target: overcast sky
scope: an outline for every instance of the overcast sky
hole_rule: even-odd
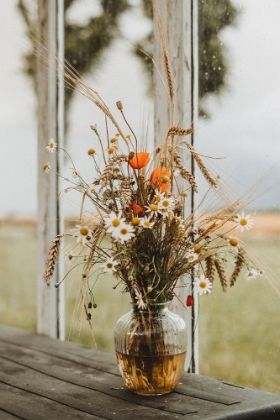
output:
[[[219,156],[226,156],[228,160],[222,161],[218,164],[249,185],[276,166],[271,183],[280,182],[280,55],[280,0],[245,0],[233,2],[241,11],[237,26],[224,31],[221,40],[229,47],[230,73],[228,77],[228,88],[220,98],[209,98],[207,105],[212,116],[211,120],[199,122],[197,148],[206,155]],[[0,183],[1,196],[0,215],[19,213],[25,215],[36,213],[36,139],[37,131],[35,113],[35,101],[29,80],[22,73],[22,55],[26,47],[23,24],[16,8],[17,0],[0,0],[1,23],[0,28],[0,51],[1,55],[0,78],[0,136],[1,142],[0,165],[1,170]],[[92,87],[97,90],[112,108],[117,100],[122,100],[126,105],[131,123],[139,133],[143,123],[142,114],[148,114],[150,104],[145,98],[146,83],[141,74],[141,66],[129,54],[130,44],[125,41],[107,55],[107,59],[100,70],[90,80]],[[98,117],[92,104],[81,97],[77,97],[71,109],[70,150],[77,150],[76,144],[80,144],[79,151],[87,150],[92,138],[89,125],[95,123]],[[134,13],[123,20],[124,29],[127,36],[134,42],[137,32],[145,32],[147,25],[141,23],[138,15]],[[269,207],[280,203],[280,192],[278,188],[257,203]],[[80,14],[81,20],[92,0],[81,0],[80,4],[83,9]],[[77,9],[74,15],[79,16]]]

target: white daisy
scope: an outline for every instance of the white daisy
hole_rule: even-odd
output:
[[[142,294],[137,291],[135,291],[136,298],[138,307],[140,309],[145,309],[146,307],[144,302],[142,298]]]
[[[141,226],[145,228],[150,228],[151,230],[152,226],[153,228],[154,222],[150,222],[151,218],[149,218],[146,216],[143,218],[141,218]]]
[[[170,196],[172,197],[164,197],[159,204],[159,207],[161,210],[165,210],[169,212],[173,210],[175,206],[175,201],[174,197]]]
[[[118,214],[118,215],[114,212],[112,210],[108,217],[104,217],[105,227],[106,228],[108,233],[111,233],[115,231],[115,229],[119,229],[120,225],[124,223],[125,221],[125,219],[121,217],[121,213]]]
[[[163,208],[165,209],[161,209],[160,211],[164,220],[166,218],[170,216],[172,216],[173,218],[174,215],[172,210],[167,209]]]
[[[49,173],[50,169],[50,162],[48,162],[44,164],[43,167],[44,173]]]
[[[49,142],[47,148],[46,146],[46,150],[50,153],[53,153],[55,148],[57,148],[57,144],[55,143],[53,139],[52,138]]]
[[[194,283],[193,282],[195,290],[195,291],[201,295],[204,294],[211,293],[212,285],[208,278],[204,278],[206,277],[202,274],[199,279],[196,276]]]
[[[235,248],[238,247],[239,243],[239,242],[238,238],[230,236],[230,239],[229,237],[228,241],[231,246],[231,247]]]
[[[197,260],[198,258],[198,254],[193,251],[189,251],[186,255],[186,258],[189,260],[187,261],[191,263]]]
[[[83,246],[85,246],[86,242],[91,239],[91,232],[87,226],[76,225],[76,229],[73,229],[74,235],[75,236],[77,236],[77,243]]]
[[[260,271],[254,268],[249,269],[245,276],[245,279],[249,281],[254,279],[259,275],[261,275]]]
[[[165,194],[164,192],[159,192],[159,191],[157,188],[155,191],[154,202],[159,205],[164,198]]]
[[[118,228],[115,228],[111,233],[112,237],[117,241],[121,242],[121,244],[124,244],[124,242],[129,240],[133,238],[135,235],[135,230],[133,226],[125,223],[121,223]]]
[[[157,204],[150,204],[147,206],[145,206],[147,210],[147,213],[150,213],[151,218],[153,216],[158,216],[156,215],[161,214],[161,212],[159,208],[159,205]]]
[[[243,211],[240,216],[240,214],[238,214],[235,219],[235,220],[237,224],[236,228],[239,228],[243,233],[244,229],[248,230],[252,227],[254,223],[252,219],[250,219],[250,215],[249,213],[246,217]]]
[[[114,257],[107,257],[107,259],[105,263],[101,265],[101,268],[103,268],[103,271],[108,273],[113,274],[116,270],[116,268],[115,267],[120,263],[112,258]]]

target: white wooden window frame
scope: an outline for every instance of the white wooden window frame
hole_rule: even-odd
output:
[[[38,38],[42,45],[37,48],[49,48],[48,62],[38,60],[38,215],[38,333],[44,334],[64,340],[65,331],[64,320],[64,291],[63,286],[56,289],[54,285],[63,274],[63,263],[59,264],[52,279],[51,287],[47,288],[43,280],[43,276],[49,248],[52,239],[63,230],[63,214],[58,196],[60,188],[59,178],[52,173],[47,177],[43,175],[42,167],[48,157],[52,167],[58,170],[63,164],[60,152],[47,156],[45,148],[50,138],[54,138],[59,147],[63,147],[64,137],[64,88],[63,79],[64,33],[64,0],[38,0]],[[185,128],[193,126],[194,132],[187,140],[194,145],[198,103],[197,6],[197,0],[159,0],[159,5],[164,26],[167,31],[175,94],[175,125]],[[154,101],[155,135],[155,142],[160,144],[165,137],[168,128],[169,114],[169,101],[157,73],[155,71],[155,97]],[[197,313],[197,299],[187,313],[178,302],[174,307],[184,317],[187,324],[189,341],[186,366],[193,372],[198,373],[198,336]],[[155,44],[154,57],[159,66],[160,74],[165,75],[161,57],[161,48],[155,30]],[[181,289],[180,300],[185,302],[187,294],[192,294],[192,287]],[[191,196],[186,207],[185,212],[189,215],[193,210],[195,197]],[[184,164],[190,171],[194,172],[194,164],[190,156],[189,159],[184,158]],[[183,279],[189,283],[192,279]],[[53,58],[58,55],[58,62]]]

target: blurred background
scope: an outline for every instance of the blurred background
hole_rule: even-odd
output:
[[[280,323],[279,294],[276,290],[280,280],[279,252],[280,248],[280,63],[279,47],[280,41],[280,3],[276,0],[237,1],[233,0],[198,0],[199,12],[199,116],[196,149],[205,155],[222,158],[211,163],[230,187],[239,195],[258,184],[254,197],[258,197],[247,208],[255,220],[254,228],[244,236],[257,258],[262,261],[269,279],[261,277],[250,282],[241,280],[224,295],[216,280],[212,295],[200,299],[200,373],[280,394]],[[0,171],[0,322],[36,331],[36,260],[37,172],[37,136],[35,60],[30,57],[33,42],[31,34],[36,28],[36,0],[12,0],[8,2],[0,1],[1,24],[0,31],[1,66],[0,71],[0,136],[1,140]],[[129,123],[140,137],[144,126],[153,117],[151,62],[136,50],[133,43],[152,55],[152,26],[149,0],[65,0],[65,56],[114,111],[117,100],[123,101]],[[119,316],[129,310],[128,297],[113,289],[114,279],[106,278],[97,284],[98,307],[94,313],[92,334],[75,306],[79,273],[74,271],[66,283],[67,338],[113,352],[113,327]],[[96,124],[105,132],[104,122],[96,108],[86,99],[69,90],[66,93],[66,144],[78,167],[87,172],[91,170],[85,153],[93,144],[93,136],[89,125]],[[73,216],[78,217],[79,208],[66,196],[65,205],[68,225],[74,225]]]

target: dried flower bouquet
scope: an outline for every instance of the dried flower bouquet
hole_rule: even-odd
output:
[[[64,66],[66,84],[92,101],[104,114],[111,126],[107,130],[115,134],[102,139],[96,126],[90,126],[96,137],[96,144],[87,151],[93,163],[92,182],[87,182],[76,168],[72,160],[72,179],[69,188],[77,190],[82,195],[80,221],[72,235],[76,244],[73,250],[73,255],[84,255],[84,267],[82,276],[83,304],[85,308],[95,305],[93,288],[90,282],[91,272],[111,273],[130,295],[133,302],[137,303],[139,309],[143,309],[152,304],[162,303],[173,299],[178,280],[185,275],[199,294],[210,293],[215,271],[225,292],[228,285],[233,286],[243,267],[247,268],[247,277],[252,278],[261,273],[250,259],[234,232],[236,227],[242,230],[252,228],[253,222],[249,215],[243,213],[244,203],[240,200],[229,202],[215,211],[209,207],[204,213],[198,205],[192,214],[187,214],[185,210],[186,200],[199,190],[194,175],[184,166],[185,157],[193,159],[213,191],[218,197],[224,195],[219,176],[214,176],[206,166],[204,156],[197,152],[187,139],[192,132],[192,128],[184,128],[174,125],[174,92],[168,52],[159,15],[156,11],[155,16],[159,30],[166,75],[167,85],[162,79],[170,104],[170,126],[161,145],[152,151],[144,150],[126,119],[121,102],[117,102],[117,107],[131,134],[125,135],[120,125],[98,93],[89,87],[79,76],[73,67],[66,62]],[[64,234],[60,234],[54,239],[46,266],[45,280],[48,285],[54,269],[59,247]],[[226,254],[233,254],[234,266],[228,282],[224,266],[227,259]],[[90,201],[94,208],[91,217],[82,218],[85,199]],[[53,138],[46,148],[51,154],[58,148]],[[46,173],[52,170],[48,162],[43,168]],[[192,305],[192,299],[190,295],[187,300],[187,305]]]

